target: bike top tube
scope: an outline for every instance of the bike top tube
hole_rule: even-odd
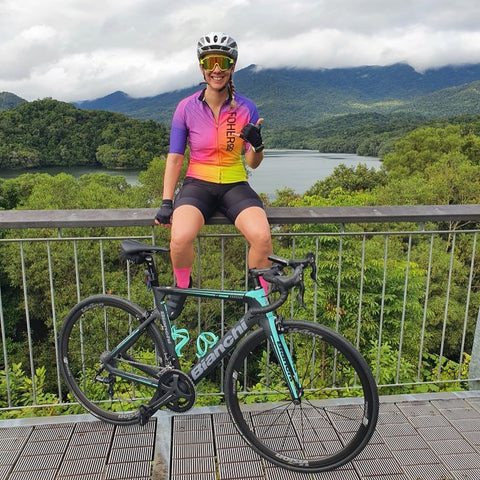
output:
[[[158,286],[153,288],[154,292],[156,292],[161,302],[164,296],[175,294],[181,294],[188,297],[205,298],[223,300],[230,300],[246,304],[250,307],[259,307],[262,309],[257,313],[265,313],[270,310],[264,310],[269,304],[267,296],[263,288],[259,288],[246,291],[230,290],[210,289],[190,288],[186,289],[168,286]]]

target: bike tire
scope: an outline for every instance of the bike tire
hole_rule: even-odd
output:
[[[130,301],[114,295],[95,295],[85,299],[72,308],[64,320],[59,337],[60,366],[63,377],[70,391],[82,406],[95,416],[107,422],[119,425],[132,425],[140,422],[140,407],[150,403],[157,389],[152,385],[145,385],[117,376],[110,375],[101,365],[106,353],[119,344],[145,317],[145,311]],[[156,381],[155,375],[165,363],[165,351],[163,337],[157,326],[153,321],[138,340],[124,355],[118,356],[113,360],[114,365],[128,374],[138,374],[151,379],[152,384]]]
[[[304,473],[322,472],[332,470],[350,461],[362,451],[374,432],[378,416],[379,402],[376,384],[368,365],[359,352],[342,336],[326,327],[308,321],[284,320],[282,324],[284,336],[304,391],[300,404],[293,403],[280,367],[264,330],[260,329],[249,335],[234,351],[227,367],[225,378],[225,398],[230,415],[240,433],[256,452],[272,463],[283,468]]]

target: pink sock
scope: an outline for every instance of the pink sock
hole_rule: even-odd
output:
[[[260,283],[264,290],[267,295],[268,295],[269,283],[261,276],[259,276],[259,279]]]
[[[176,279],[176,286],[180,288],[187,288],[189,287],[190,279],[190,274],[192,269],[193,268],[190,267],[186,268],[175,268],[173,269]]]

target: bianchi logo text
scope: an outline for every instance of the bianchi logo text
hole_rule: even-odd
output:
[[[226,352],[229,351],[236,342],[248,329],[248,326],[243,318],[238,324],[238,325],[231,329],[209,353],[193,367],[190,373],[193,379],[197,379]]]

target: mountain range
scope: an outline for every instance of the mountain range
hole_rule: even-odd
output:
[[[428,118],[467,114],[480,114],[480,64],[449,66],[419,72],[407,64],[396,64],[388,66],[371,66],[315,70],[290,68],[278,69],[263,68],[253,65],[236,72],[234,78],[237,91],[253,99],[257,104],[260,114],[270,126],[300,125],[312,125],[338,115],[374,112],[383,113],[406,112],[419,114]],[[98,99],[74,103],[78,108],[119,112],[136,118],[149,119],[169,124],[175,107],[181,99],[203,87],[195,86],[150,97],[134,98],[123,92],[119,91]]]
[[[428,118],[447,117],[466,114],[480,114],[480,64],[452,65],[420,72],[408,65],[400,63],[388,66],[370,66],[328,69],[298,69],[294,68],[272,69],[253,65],[235,72],[234,78],[237,91],[254,100],[269,129],[286,126],[311,126],[340,115],[364,113],[412,113]],[[91,110],[102,110],[122,113],[135,118],[153,120],[169,125],[176,105],[182,98],[201,89],[198,84],[187,88],[149,97],[135,98],[124,92],[118,91],[101,98],[73,103],[77,108]],[[0,96],[0,111],[19,105],[25,101],[14,94],[3,92]]]
[[[0,92],[0,111],[10,109],[20,105],[21,104],[25,102],[25,100],[16,95],[12,93],[6,92]]]

